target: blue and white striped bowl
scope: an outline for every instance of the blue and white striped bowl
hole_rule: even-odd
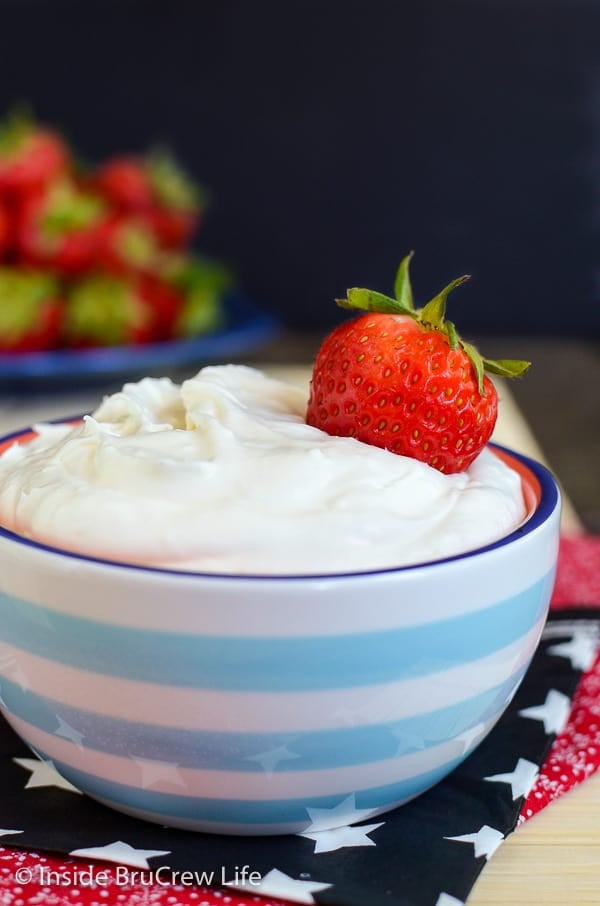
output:
[[[171,826],[227,834],[277,834],[327,829],[386,811],[424,792],[458,765],[493,727],[515,692],[532,658],[546,617],[556,566],[560,509],[558,487],[547,470],[526,458],[500,451],[521,472],[530,505],[529,521],[503,540],[467,554],[413,567],[332,576],[280,577],[204,575],[124,565],[60,551],[0,529],[0,705],[7,720],[30,747],[80,790],[123,812]]]

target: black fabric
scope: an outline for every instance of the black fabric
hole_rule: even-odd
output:
[[[330,851],[315,852],[316,841],[299,836],[254,838],[224,837],[172,830],[124,816],[76,793],[52,787],[25,788],[31,774],[12,759],[32,756],[4,721],[0,725],[0,827],[24,830],[20,835],[3,835],[1,844],[64,853],[124,841],[137,849],[169,851],[169,855],[149,859],[150,868],[167,864],[174,870],[215,872],[215,881],[233,877],[237,866],[247,865],[262,876],[275,868],[296,879],[326,883],[332,886],[313,895],[317,903],[351,906],[442,906],[464,902],[486,862],[485,854],[477,855],[474,843],[445,838],[476,834],[486,827],[505,837],[514,829],[524,801],[523,794],[514,799],[511,783],[484,779],[513,772],[520,759],[530,767],[543,765],[556,734],[540,717],[525,716],[520,712],[552,702],[561,704],[557,713],[566,715],[582,672],[572,665],[578,659],[555,653],[556,646],[571,639],[576,628],[585,627],[596,639],[600,633],[600,609],[588,608],[553,614],[533,662],[517,694],[495,729],[459,768],[429,792],[397,810],[362,822],[358,827],[381,824],[367,834],[373,845],[348,846]],[[564,620],[564,635],[558,630]]]

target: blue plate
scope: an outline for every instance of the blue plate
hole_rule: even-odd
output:
[[[153,344],[108,347],[79,350],[59,350],[21,354],[0,354],[0,391],[31,388],[34,383],[40,391],[40,380],[46,381],[44,389],[48,389],[48,384],[61,386],[88,383],[99,379],[141,376],[151,373],[171,371],[193,365],[201,366],[210,362],[225,362],[232,358],[251,351],[273,338],[279,329],[279,323],[273,316],[259,310],[248,298],[241,294],[232,294],[225,302],[225,321],[223,327],[217,331],[190,339],[167,341]]]

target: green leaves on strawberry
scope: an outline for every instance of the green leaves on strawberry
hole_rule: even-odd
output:
[[[395,280],[395,298],[368,289],[354,288],[348,290],[346,298],[336,301],[342,308],[369,312],[338,326],[324,342],[315,360],[306,422],[333,435],[351,436],[361,441],[418,459],[443,472],[458,472],[468,468],[490,438],[497,418],[497,392],[485,372],[511,377],[524,374],[531,363],[514,360],[489,360],[482,357],[474,346],[461,339],[453,322],[446,320],[446,304],[449,293],[469,278],[465,275],[451,282],[422,308],[415,308],[409,272],[411,254],[401,261]]]
[[[206,205],[206,199],[204,191],[188,177],[169,152],[163,149],[153,151],[148,155],[145,161],[146,172],[156,200],[158,204],[171,211],[190,212],[196,212]]]
[[[99,245],[96,264],[102,268],[117,274],[152,273],[160,269],[163,253],[158,244],[154,234],[143,220],[135,215],[119,214],[106,219],[99,229]]]
[[[23,353],[52,348],[58,344],[63,318],[63,305],[57,281],[49,275],[33,271],[28,271],[3,266],[0,270],[0,353]]]
[[[401,262],[395,280],[395,298],[366,289],[354,288],[347,290],[347,298],[335,300],[340,308],[352,310],[359,310],[408,316],[414,319],[426,329],[439,330],[446,336],[451,349],[460,347],[470,360],[476,373],[479,392],[485,394],[483,376],[485,371],[508,378],[521,376],[529,369],[530,363],[525,361],[508,359],[494,360],[482,358],[474,346],[461,340],[457,333],[454,323],[445,319],[446,303],[450,292],[471,278],[469,274],[458,277],[445,287],[421,309],[415,309],[409,270],[410,263],[414,253],[410,252]]]
[[[175,335],[184,338],[196,336],[217,329],[223,322],[223,300],[226,294],[232,290],[235,282],[232,272],[224,264],[199,257],[172,258],[169,269],[168,278],[182,295],[183,303],[174,328]]]
[[[82,347],[91,346],[137,344],[162,340],[170,336],[181,307],[182,299],[170,286],[155,278],[140,276],[123,277],[100,273],[86,277],[73,286],[68,296],[64,332],[69,345]]]
[[[65,173],[68,167],[68,149],[62,138],[56,133],[36,124],[30,115],[22,110],[14,110],[0,125],[0,193],[5,193],[15,197],[39,190]]]
[[[46,267],[66,276],[78,274],[92,267],[96,262],[100,246],[100,231],[106,215],[105,204],[99,196],[82,190],[72,180],[62,180],[55,183],[44,192],[33,194],[22,204],[17,223],[16,240],[18,255],[22,262],[38,267]]]

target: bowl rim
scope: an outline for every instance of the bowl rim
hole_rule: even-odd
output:
[[[0,526],[0,539],[52,554],[87,563],[140,573],[176,577],[239,582],[247,581],[300,582],[347,579],[409,573],[424,569],[462,561],[501,549],[530,535],[547,521],[560,503],[560,492],[556,480],[548,468],[533,458],[491,441],[487,446],[498,453],[503,461],[516,461],[525,498],[524,474],[534,479],[534,487],[529,489],[537,499],[534,507],[519,525],[508,534],[493,542],[464,552],[445,557],[402,566],[328,573],[290,573],[280,574],[258,573],[226,573],[186,570],[133,563],[89,555],[37,541]],[[0,455],[13,442],[24,436],[36,433],[34,425],[0,436]],[[76,424],[84,418],[83,414],[46,421],[45,424]]]

